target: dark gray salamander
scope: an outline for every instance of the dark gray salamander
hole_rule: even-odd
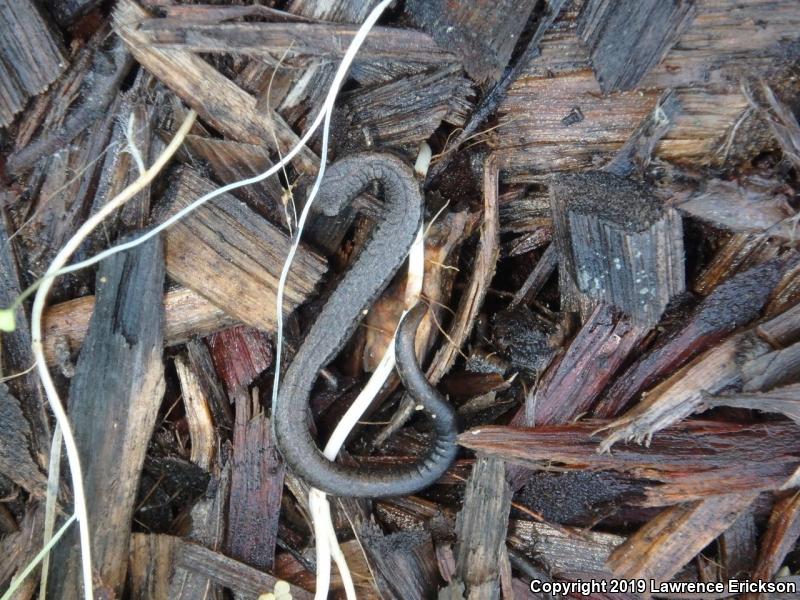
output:
[[[381,497],[412,494],[436,481],[453,461],[456,453],[456,421],[452,408],[427,381],[416,360],[413,337],[426,309],[419,305],[410,311],[399,328],[396,345],[398,371],[408,391],[434,420],[436,438],[427,454],[414,464],[368,469],[344,465],[327,460],[316,445],[308,426],[308,401],[318,372],[334,358],[354,332],[364,313],[402,265],[421,223],[423,204],[420,187],[411,170],[399,158],[386,154],[363,153],[350,156],[336,162],[327,169],[316,203],[325,215],[332,217],[348,211],[350,203],[374,181],[381,182],[384,194],[383,216],[362,251],[323,307],[283,378],[273,420],[277,446],[290,468],[311,485],[331,495],[357,497]]]

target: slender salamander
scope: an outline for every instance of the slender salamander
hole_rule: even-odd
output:
[[[388,154],[362,153],[341,159],[328,168],[316,201],[318,210],[330,217],[349,213],[351,201],[374,181],[381,182],[384,194],[383,216],[362,251],[321,310],[284,376],[273,418],[277,446],[289,467],[311,485],[331,495],[357,497],[381,497],[411,494],[433,483],[444,473],[455,457],[457,425],[453,409],[427,381],[416,359],[414,341],[417,328],[425,312],[425,306],[419,304],[409,311],[398,329],[396,344],[397,368],[404,385],[434,422],[435,441],[426,455],[413,464],[368,469],[340,464],[326,459],[317,446],[308,427],[308,402],[318,372],[332,360],[351,336],[366,311],[402,265],[422,220],[423,202],[420,186],[409,167],[398,158]]]

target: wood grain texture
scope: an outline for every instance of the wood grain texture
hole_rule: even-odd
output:
[[[358,25],[331,23],[279,23],[261,22],[211,23],[191,22],[175,19],[148,19],[141,23],[140,30],[150,44],[166,49],[205,53],[234,53],[255,56],[277,57],[288,50],[290,61],[294,57],[311,57],[333,61],[342,58],[358,29]],[[439,65],[455,62],[456,58],[452,53],[437,45],[430,36],[421,31],[375,26],[359,51],[358,61],[383,60]]]
[[[693,166],[725,164],[729,157],[750,158],[775,143],[748,126],[754,116],[738,82],[752,72],[768,80],[785,78],[779,72],[797,58],[796,40],[800,39],[800,15],[793,0],[696,0],[696,16],[663,59],[641,78],[635,91],[612,91],[605,95],[592,70],[591,54],[579,39],[578,17],[585,2],[578,0],[570,4],[543,37],[540,56],[530,61],[521,76],[514,82],[500,108],[507,123],[497,129],[497,151],[505,181],[524,182],[540,181],[544,175],[557,171],[596,169],[607,163],[651,113],[664,91],[673,88],[682,111],[669,121],[668,129],[654,148],[654,157]],[[577,120],[568,118],[577,110],[582,117]],[[659,4],[674,5],[673,0]]]
[[[242,322],[271,332],[275,326],[276,293],[281,268],[291,244],[288,236],[232,196],[224,194],[201,207],[171,227],[165,234],[167,270],[170,277],[196,292]],[[289,314],[313,292],[325,271],[325,260],[301,246],[295,257],[285,290],[284,311]],[[188,169],[183,169],[175,182],[170,200],[160,217],[164,219],[216,187]]]
[[[694,17],[695,5],[691,0],[641,0],[635,3],[617,3],[606,0],[587,0],[579,17],[578,28],[582,40],[589,49],[596,77],[604,93],[615,90],[631,90],[642,79],[649,69],[656,65],[674,44]]]
[[[741,513],[747,510],[757,496],[757,492],[725,495],[703,501],[678,505],[667,509],[649,522],[615,550],[609,558],[608,566],[617,577],[653,579],[657,582],[668,581],[701,550],[731,526]]]
[[[499,562],[508,559],[505,555],[505,541],[511,504],[511,492],[505,480],[505,469],[504,462],[493,457],[479,456],[476,462],[466,488],[463,508],[456,518],[456,546],[455,550],[456,568],[455,576],[448,586],[440,592],[440,599],[495,600],[500,597]]]
[[[594,300],[608,302],[630,317],[635,324],[646,327],[656,324],[670,300],[685,289],[683,237],[682,221],[677,211],[664,205],[646,186],[608,173],[591,172],[555,175],[550,179],[550,197],[555,229],[555,242],[559,250],[562,264],[561,281],[568,275],[579,291]],[[581,306],[570,306],[569,297],[562,294],[562,308],[580,311]]]
[[[503,0],[487,3],[450,2],[446,0],[410,0],[406,6],[406,10],[418,26],[429,32],[442,47],[452,48],[460,57],[465,69],[472,78],[480,83],[499,79],[534,8],[534,2],[516,2],[512,0]]]
[[[119,0],[113,13],[115,30],[124,41],[135,58],[146,68],[212,125],[227,135],[239,141],[254,144],[272,143],[273,133],[277,138],[280,151],[285,154],[298,143],[299,138],[275,111],[266,114],[256,107],[256,99],[220,73],[200,57],[190,52],[162,49],[153,46],[137,27],[138,23],[151,16],[133,0]],[[318,164],[318,157],[305,146],[296,157],[296,163],[304,172],[314,172]]]
[[[747,425],[713,421],[691,420],[674,425],[653,435],[649,447],[631,443],[618,443],[611,452],[598,453],[602,448],[599,431],[608,426],[609,421],[587,420],[566,425],[546,426],[528,429],[500,426],[479,427],[461,434],[458,440],[465,447],[511,462],[538,469],[554,464],[572,470],[607,470],[625,474],[629,478],[647,480],[644,497],[631,500],[642,506],[665,506],[727,494],[780,489],[800,464],[797,448],[798,429],[794,423],[785,421]]]
[[[34,2],[30,0],[3,0],[0,4],[0,128],[11,122],[15,114],[23,109],[29,97],[41,93],[57,78],[66,67],[68,62],[60,41],[46,23]]]
[[[165,387],[162,358],[164,261],[161,240],[155,239],[131,251],[114,255],[100,265],[96,284],[98,299],[70,390],[69,412],[83,468],[88,513],[91,520],[94,567],[102,584],[120,594],[124,585],[127,570],[132,518],[140,474]],[[60,598],[79,598],[81,593],[79,545],[75,542],[77,531],[73,530],[66,534],[73,541],[56,546],[54,564],[62,564],[62,577],[50,579],[49,592]]]
[[[164,342],[166,346],[175,346],[186,342],[195,336],[201,337],[238,323],[237,319],[188,288],[179,287],[169,291],[164,295],[163,302],[165,309],[165,331]],[[66,349],[68,356],[79,352],[87,333],[91,317],[96,301],[96,296],[85,296],[53,305],[47,309],[44,316],[44,352],[49,365],[55,364],[64,358],[62,349]]]

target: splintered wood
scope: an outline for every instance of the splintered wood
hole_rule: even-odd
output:
[[[288,236],[232,196],[225,194],[198,209],[171,227],[166,234],[166,257],[168,274],[242,322],[269,331],[274,329],[276,296],[281,267],[290,245]],[[284,311],[290,312],[312,293],[326,269],[324,260],[309,250],[300,247],[286,285]],[[162,220],[182,209],[194,200],[214,189],[210,183],[188,169],[182,172],[175,185],[172,202],[162,215]]]
[[[146,232],[222,186],[235,188],[194,209],[142,246],[54,279],[41,345],[79,447],[88,504],[96,598],[245,600],[323,597],[350,598],[343,556],[359,599],[491,600],[558,595],[606,600],[686,599],[693,585],[723,585],[713,598],[788,600],[797,596],[757,588],[778,581],[800,585],[800,398],[800,4],[795,0],[471,0],[348,0],[261,2],[182,0],[0,0],[0,311],[12,307],[15,327],[0,340],[0,596],[42,549],[51,494],[58,528],[76,507],[65,464],[51,474],[53,425],[31,338],[29,293],[73,232],[151,167],[192,108],[198,115],[167,166],[89,236],[75,253],[76,263]],[[295,147],[319,116],[341,63],[361,26],[378,4],[388,4],[355,54],[333,104],[324,160],[334,162],[356,153],[391,153],[417,169],[424,198],[424,281],[419,299],[429,307],[415,339],[421,369],[459,416],[458,455],[436,483],[407,497],[328,498],[331,526],[319,523],[309,490],[276,448],[272,393],[312,325],[357,262],[381,221],[388,184],[368,172],[347,216],[311,209],[302,232],[297,227],[322,159],[322,131]],[[303,419],[320,449],[384,358],[390,357],[397,324],[407,306],[405,267],[350,327],[355,333],[314,377]],[[335,460],[368,475],[410,467],[436,443],[420,397],[392,372]],[[48,584],[37,595],[77,600],[82,595],[79,534],[74,526],[51,551]],[[286,281],[284,307],[275,306],[279,279],[293,239],[299,244]],[[34,570],[13,596],[34,599],[40,580]],[[758,583],[742,592],[729,587],[732,579]],[[342,554],[321,552],[334,534]],[[284,316],[281,340],[275,338],[277,308]],[[275,168],[276,176],[239,186]]]
[[[680,215],[673,209],[665,206],[653,196],[653,192],[628,180],[605,173],[557,175],[549,182],[557,246],[561,254],[564,271],[560,279],[566,290],[571,285],[591,298],[608,302],[629,316],[638,324],[649,326],[655,324],[672,298],[684,290],[683,230]],[[571,304],[567,301],[567,310],[580,310],[580,304]]]
[[[16,113],[23,109],[29,98],[42,92],[56,79],[67,66],[67,59],[60,41],[53,33],[33,1],[29,0],[3,1],[0,7],[0,127],[8,125]]]

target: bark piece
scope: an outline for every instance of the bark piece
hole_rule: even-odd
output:
[[[613,552],[608,561],[608,566],[617,577],[627,579],[642,578],[648,581],[652,579],[657,583],[670,580],[676,573],[706,546],[727,529],[752,503],[758,494],[752,493],[720,495],[717,498],[675,506],[665,510],[639,530]]]
[[[34,370],[8,380],[8,389],[13,396],[22,400],[20,407],[28,423],[30,451],[34,459],[41,467],[45,467],[48,461],[50,441],[50,429],[45,406],[45,399],[37,372]],[[29,370],[34,363],[28,317],[23,307],[19,307],[15,314],[15,330],[11,332],[3,332],[0,342],[0,379]],[[0,207],[0,307],[10,307],[17,296],[22,292],[19,263],[15,243],[9,238],[12,225],[5,210]]]
[[[534,8],[533,3],[519,3],[509,0],[488,4],[454,3],[443,0],[411,0],[407,5],[406,10],[420,27],[429,32],[441,47],[454,49],[461,56],[462,62],[469,75],[480,83],[499,79]]]
[[[0,383],[0,472],[10,479],[16,484],[34,496],[43,499],[46,493],[47,485],[47,479],[32,459],[29,442],[30,438],[30,426],[24,416],[17,399],[10,394],[5,384]]]
[[[743,377],[743,364],[766,354],[772,349],[751,331],[746,331],[732,337],[698,357],[679,370],[648,393],[645,399],[609,425],[610,432],[601,445],[603,451],[609,450],[618,440],[629,439],[640,441],[648,439],[656,432],[693,414],[707,409],[704,400],[707,394],[714,394],[726,389],[736,391],[741,388]]]
[[[781,270],[779,261],[770,261],[742,273],[735,275],[716,288],[693,312],[685,326],[666,337],[633,364],[616,380],[594,411],[595,416],[605,418],[616,416],[634,398],[648,387],[683,365],[688,360],[720,341],[735,330],[758,317],[770,294],[780,279]]]
[[[527,426],[568,423],[591,408],[594,402],[618,371],[647,332],[648,328],[632,324],[607,304],[601,303],[596,309],[570,344],[568,349],[556,366],[551,368],[535,391],[527,396],[524,411],[524,419],[515,418],[514,423]]]
[[[48,26],[34,3],[29,0],[5,0],[0,7],[0,127],[8,126],[15,114],[24,108],[28,98],[44,91],[61,73],[65,69],[68,62],[60,42]]]
[[[406,529],[385,536],[378,527],[368,522],[361,527],[358,539],[369,560],[370,570],[374,576],[382,597],[395,600],[413,599],[422,600],[435,597],[439,580],[434,553],[434,548],[430,532],[419,529]]]
[[[355,93],[342,95],[348,125],[359,129],[367,146],[384,147],[399,147],[417,144],[429,138],[439,127],[443,121],[456,127],[462,127],[472,105],[468,99],[472,94],[470,83],[454,65],[403,78],[366,89],[360,89]]]
[[[526,550],[535,554],[543,563],[546,571],[556,578],[566,579],[577,576],[600,577],[611,575],[605,564],[613,550],[626,540],[622,536],[588,530],[574,530],[547,523],[539,523],[528,520],[512,520],[509,525],[508,544],[520,551]]]
[[[768,522],[766,532],[762,540],[758,560],[753,571],[752,580],[757,581],[772,581],[787,555],[795,546],[796,542],[800,536],[800,494],[792,493],[779,499],[774,506]],[[750,593],[752,594],[743,594],[743,600],[766,600],[767,594]]]
[[[207,400],[214,422],[221,435],[225,435],[233,429],[233,416],[230,406],[230,402],[222,381],[217,377],[212,356],[205,343],[196,338],[189,341],[186,345],[186,355],[187,363],[197,376],[203,395]]]
[[[750,392],[767,391],[774,387],[795,381],[800,373],[800,341],[784,349],[776,350],[754,358],[742,365],[743,386],[742,392]]]
[[[758,265],[771,260],[779,256],[779,247],[769,242],[769,238],[761,234],[751,234],[737,233],[730,238],[715,255],[707,267],[697,276],[694,286],[694,291],[703,296],[707,296],[719,285],[737,273],[746,271]]]
[[[273,576],[197,544],[178,541],[180,545],[175,565],[203,575],[223,586],[229,588],[235,592],[244,594],[255,598],[264,593],[272,591],[278,579]],[[294,600],[312,600],[312,594],[296,586],[291,586],[291,595]]]
[[[187,539],[217,552],[222,545],[225,531],[226,509],[230,486],[231,464],[228,458],[223,467],[215,469],[216,473],[212,478],[204,497],[193,506],[191,512],[192,526]],[[169,598],[180,600],[190,600],[196,598],[203,598],[207,600],[221,600],[224,596],[221,586],[204,575],[175,566],[171,576]]]
[[[645,485],[645,497],[635,501],[643,506],[662,506],[733,493],[780,489],[800,463],[796,447],[799,429],[793,422],[779,422],[740,424],[693,420],[680,423],[653,435],[648,447],[628,443],[615,445],[613,453],[598,453],[599,438],[596,433],[606,422],[600,421],[582,421],[569,425],[545,426],[530,429],[496,426],[479,427],[461,434],[457,440],[463,446],[511,462],[539,469],[553,463],[572,470],[610,470],[626,474],[630,477],[661,483]]]
[[[85,49],[75,60],[67,76],[54,87],[49,102],[51,112],[58,116],[60,121],[57,126],[45,127],[38,138],[9,155],[6,165],[7,172],[12,175],[18,175],[30,167],[38,160],[63,148],[96,121],[102,121],[117,98],[120,85],[130,69],[132,61],[122,42],[115,38],[108,41],[110,28],[104,27],[94,35]],[[100,153],[91,154],[90,160],[94,160]],[[80,86],[80,91],[76,91],[75,85]],[[29,4],[27,0],[18,5]]]
[[[336,61],[341,59],[358,29],[358,25],[330,23],[269,23],[265,22],[211,23],[188,22],[184,19],[157,19],[146,19],[139,28],[148,43],[163,49],[203,53],[236,53],[271,58],[278,57],[288,50],[290,57],[309,57]],[[435,43],[428,34],[415,30],[383,27],[373,27],[360,50],[357,61],[392,61],[439,65],[455,62],[455,56]]]
[[[216,435],[209,405],[200,381],[201,375],[194,371],[183,356],[177,356],[174,362],[177,375],[180,385],[183,402],[185,409],[191,443],[190,460],[205,470],[209,470],[215,455],[219,440]]]
[[[195,292],[185,287],[179,287],[165,293],[163,300],[165,311],[165,346],[174,346],[185,343],[194,336],[201,337],[237,323],[236,319]],[[55,364],[59,361],[60,349],[65,347],[69,354],[79,352],[86,336],[96,300],[96,296],[85,296],[57,304],[47,309],[44,316],[43,333],[44,352],[49,364]]]
[[[130,568],[131,596],[132,600],[142,600],[176,598],[181,596],[171,596],[170,591],[170,576],[175,560],[175,555],[179,543],[178,539],[167,535],[136,533],[131,535],[130,552]]]
[[[256,107],[256,99],[220,73],[200,57],[189,52],[163,49],[153,46],[136,26],[150,15],[133,0],[122,0],[116,4],[113,14],[115,29],[138,61],[212,125],[227,135],[242,142],[258,144],[273,140],[273,133],[278,141],[280,151],[285,154],[298,143],[299,138],[274,110],[268,116]],[[305,145],[296,157],[297,163],[306,173],[315,171],[319,159]]]
[[[97,278],[98,300],[70,390],[69,410],[84,472],[84,483],[91,522],[94,565],[103,584],[120,595],[125,581],[133,511],[139,480],[149,440],[152,434],[164,389],[164,369],[162,361],[164,260],[160,240],[155,239],[131,251],[115,255],[100,265]],[[72,542],[58,545],[53,563],[62,565],[64,577],[50,578],[50,588],[56,598],[78,598],[81,588],[78,543]],[[75,540],[75,530],[66,534]]]
[[[682,222],[675,209],[664,206],[645,186],[605,173],[596,172],[556,176],[552,179],[550,189],[557,246],[561,255],[565,272],[581,292],[596,300],[609,302],[631,317],[636,324],[650,326],[658,321],[671,298],[685,289]]]
[[[537,262],[535,267],[531,272],[521,287],[515,294],[509,306],[510,309],[521,303],[526,304],[537,296],[557,267],[558,263],[558,257],[556,248],[554,244],[549,244]]]
[[[227,551],[233,557],[261,570],[273,570],[285,468],[272,438],[269,420],[255,403],[251,401],[246,392],[234,392],[236,412],[233,440],[233,467],[227,531]]]
[[[468,482],[465,494],[464,505],[456,520],[456,569],[455,578],[439,595],[440,599],[461,598],[468,599],[496,599],[500,597],[499,562],[508,558],[504,556],[506,534],[511,503],[511,492],[505,480],[504,462],[495,458],[479,457]]]
[[[719,551],[721,567],[721,579],[752,579],[753,566],[756,561],[758,532],[755,521],[753,504],[747,510],[743,511],[729,529],[719,537]]]
[[[275,327],[276,291],[281,268],[291,242],[285,234],[230,195],[223,194],[188,215],[170,228],[165,234],[167,271],[172,278],[192,289],[238,319],[254,327],[270,331]],[[290,312],[313,292],[325,270],[325,262],[317,255],[302,247],[297,252],[287,283],[284,310]],[[162,217],[174,214],[194,200],[214,189],[213,185],[190,170],[184,169],[175,183],[171,200]]]
[[[253,177],[266,171],[273,166],[268,150],[261,144],[257,145],[196,135],[187,135],[183,148],[186,163],[191,164],[195,159],[199,158],[206,162],[216,180],[223,184],[227,184]],[[271,177],[262,181],[234,190],[232,194],[247,202],[250,207],[273,222],[286,226],[286,213],[282,201],[283,190],[277,177]]]
[[[799,340],[800,338],[800,304],[798,304],[767,321],[760,324],[756,329],[759,336],[767,341],[772,345],[776,347],[785,347]]]
[[[632,4],[622,4],[601,0],[586,0],[579,18],[578,28],[582,40],[589,48],[595,73],[603,92],[633,89],[651,68],[658,64],[679,38],[694,18],[695,6],[691,0],[645,0]]]

